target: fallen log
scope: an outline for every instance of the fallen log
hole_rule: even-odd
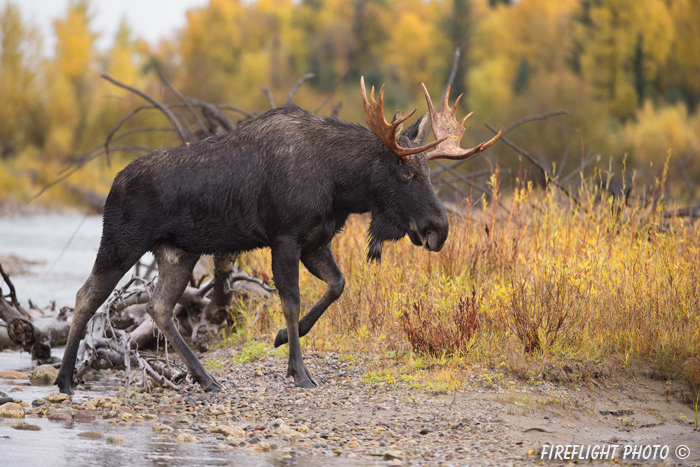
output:
[[[4,320],[0,319],[0,350],[13,347],[15,344],[9,337],[7,330],[7,324]]]
[[[0,287],[0,340],[0,348],[13,348],[18,347],[31,353],[36,360],[44,361],[50,359],[51,347],[62,345],[66,343],[72,317],[72,309],[64,308],[57,313],[51,309],[47,312],[37,309],[32,306],[27,310],[20,305],[16,295],[15,288],[9,276],[3,269],[0,263],[0,275],[10,291],[6,298]]]

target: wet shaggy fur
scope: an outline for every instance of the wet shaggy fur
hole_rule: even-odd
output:
[[[441,248],[449,232],[445,212],[430,183],[428,162],[421,153],[404,164],[366,127],[316,115],[290,104],[270,111],[230,133],[149,154],[133,162],[117,175],[105,204],[102,239],[93,271],[76,298],[76,316],[57,383],[63,392],[69,392],[75,358],[84,324],[111,292],[121,276],[147,251],[153,251],[159,264],[162,289],[148,306],[161,330],[172,320],[172,308],[180,295],[197,257],[203,254],[222,255],[271,246],[273,273],[288,327],[278,334],[275,344],[290,343],[289,373],[300,387],[316,384],[302,363],[298,340],[342,292],[344,280],[330,249],[330,242],[352,213],[373,213],[368,235],[368,259],[380,259],[383,241],[401,239],[407,232],[413,242],[435,252]],[[327,293],[299,323],[298,267],[300,259],[311,272],[328,284]],[[176,344],[197,381],[207,389],[219,389],[218,383],[203,369],[190,350]],[[425,115],[401,136],[398,143],[414,148],[424,140]]]

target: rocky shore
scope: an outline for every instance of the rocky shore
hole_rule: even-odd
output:
[[[342,459],[345,465],[488,465],[501,466],[542,465],[538,455],[545,438],[554,443],[578,437],[581,441],[593,425],[582,426],[579,433],[566,417],[571,408],[551,401],[566,400],[568,390],[548,384],[536,388],[485,386],[483,378],[474,376],[466,389],[444,394],[414,388],[408,383],[384,384],[367,380],[367,361],[335,354],[307,352],[305,361],[321,385],[313,390],[297,389],[284,374],[287,359],[269,355],[248,363],[231,363],[230,354],[222,350],[209,354],[210,361],[225,362],[216,372],[225,389],[217,394],[205,393],[195,384],[176,391],[157,387],[148,392],[139,384],[133,384],[129,390],[119,385],[107,394],[96,392],[89,383],[78,387],[73,398],[54,392],[38,399],[19,403],[27,375],[0,372],[0,378],[17,377],[17,386],[0,395],[13,401],[0,405],[1,428],[10,424],[16,430],[38,430],[36,419],[42,418],[72,427],[76,437],[114,445],[129,445],[126,437],[112,434],[111,427],[139,427],[151,436],[179,443],[195,443],[223,453],[268,453],[276,459],[291,459],[301,455],[316,459],[316,465],[330,465]],[[625,427],[614,421],[616,430],[623,432]],[[590,408],[581,406],[581,414]],[[546,465],[559,465],[549,460]]]

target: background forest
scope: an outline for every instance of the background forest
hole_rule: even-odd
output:
[[[580,165],[583,155],[600,154],[600,167],[638,169],[640,179],[658,177],[670,153],[669,176],[681,197],[692,199],[700,172],[700,47],[700,3],[692,0],[456,0],[433,1],[417,0],[263,0],[255,1],[211,0],[207,7],[188,11],[186,26],[158,44],[144,42],[123,21],[109,51],[98,51],[94,45],[98,33],[90,22],[100,3],[77,0],[54,22],[55,50],[47,57],[42,48],[43,35],[11,0],[0,13],[0,199],[27,200],[79,155],[100,144],[119,118],[141,103],[136,96],[99,78],[102,72],[168,103],[178,101],[163,85],[157,73],[162,72],[183,95],[254,111],[269,109],[270,101],[260,88],[269,88],[280,104],[299,77],[310,72],[316,76],[303,85],[293,102],[326,115],[335,111],[344,120],[364,122],[358,83],[361,74],[374,84],[387,83],[387,111],[426,108],[419,85],[424,81],[434,95],[443,89],[452,66],[455,48],[462,49],[453,88],[465,94],[460,114],[475,110],[464,145],[474,144],[491,136],[483,122],[500,127],[531,114],[566,108],[570,116],[533,124],[511,136],[513,140],[550,166],[555,162],[569,171]],[[110,166],[101,158],[41,198],[78,203],[75,185],[106,193],[115,172],[147,149],[178,144],[171,131],[130,134],[122,143],[130,149],[113,155]],[[498,144],[488,154],[501,168],[518,170],[517,154]],[[158,111],[138,114],[138,126],[158,128],[166,125]],[[489,166],[482,159],[469,167],[475,170]]]

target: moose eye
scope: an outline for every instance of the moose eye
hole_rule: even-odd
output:
[[[404,181],[408,181],[412,179],[413,177],[413,175],[411,171],[409,170],[402,170],[401,172],[401,176]]]

